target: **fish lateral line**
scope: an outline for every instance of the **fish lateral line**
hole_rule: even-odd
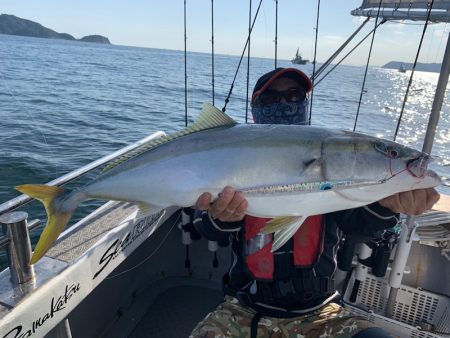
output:
[[[384,183],[389,178],[381,180],[373,181],[360,181],[362,182],[354,181],[327,181],[310,182],[286,184],[271,185],[265,186],[260,186],[237,190],[248,196],[255,196],[269,194],[279,194],[301,192],[316,192],[332,190],[342,190],[367,186]]]

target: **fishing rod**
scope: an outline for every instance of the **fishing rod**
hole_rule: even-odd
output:
[[[434,0],[432,0],[427,16],[425,24],[422,33],[418,48],[412,69],[409,80],[406,90],[400,113],[397,123],[396,129],[395,131],[393,140],[395,141],[397,136],[402,118],[407,100],[410,89],[412,83],[415,70],[417,65],[418,59],[421,49],[424,38],[428,25]]]
[[[189,126],[188,125],[188,120],[187,93],[187,43],[186,24],[186,0],[184,0],[184,65],[185,75],[184,73],[185,86],[184,91],[185,89],[185,127]]]
[[[375,21],[375,29],[373,30],[371,43],[370,46],[365,71],[363,80],[361,90],[357,111],[354,124],[353,131],[355,131],[359,115],[360,108],[363,94],[364,94],[364,89],[369,65],[374,41],[378,21],[381,8],[382,0],[380,0],[379,3],[377,14]]]
[[[239,69],[243,59],[245,52],[250,40],[251,33],[253,29],[255,23],[263,0],[260,0],[259,4],[252,23],[251,28],[241,55],[240,60],[237,67],[231,86],[228,94],[225,100],[225,103],[222,109],[223,113],[224,112],[226,111],[226,107],[228,103],[232,93]]]
[[[317,47],[318,37],[319,22],[320,8],[320,0],[318,0],[317,9],[316,21],[315,34],[315,46],[314,50],[313,67],[313,72],[311,78],[312,84],[314,88],[314,82],[316,66]],[[312,90],[310,96],[309,118],[308,124],[311,125],[312,115],[312,108],[313,104],[314,90]]]
[[[249,0],[249,12],[248,33],[249,39],[248,46],[247,67],[246,91],[246,106],[245,123],[248,123],[248,107],[249,99],[248,101],[249,95],[249,84],[250,64],[250,49],[251,45],[250,41],[251,35],[251,29],[252,15],[251,17],[252,11],[252,0]]]

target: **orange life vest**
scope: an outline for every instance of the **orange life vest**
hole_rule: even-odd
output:
[[[251,273],[256,280],[272,280],[274,271],[274,253],[271,252],[273,240],[273,234],[259,234],[260,231],[271,218],[261,218],[250,216],[246,216],[245,223],[245,261],[248,268]],[[293,260],[295,268],[308,268],[315,265],[323,251],[324,237],[324,219],[323,215],[315,215],[307,218],[300,228],[295,234],[291,240],[293,241]]]

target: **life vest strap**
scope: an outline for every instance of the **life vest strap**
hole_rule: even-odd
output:
[[[315,308],[321,302],[332,295],[335,291],[334,280],[328,277],[321,277],[307,278],[293,277],[292,279],[285,281],[266,282],[256,281],[250,283],[252,290],[256,289],[256,293],[250,293],[250,286],[243,290],[234,290],[227,282],[227,278],[224,278],[224,292],[238,299],[241,304],[249,307],[265,316],[285,318],[294,317],[300,315],[292,311],[300,311],[311,308]],[[279,304],[281,299],[284,304]],[[304,280],[308,280],[307,284]]]

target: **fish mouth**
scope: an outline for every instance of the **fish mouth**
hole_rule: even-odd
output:
[[[436,173],[435,173],[430,170],[428,170],[428,164],[432,162],[432,158],[428,155],[425,155],[411,160],[408,162],[406,167],[408,172],[413,176],[417,178],[424,178],[430,172],[436,175]]]
[[[431,179],[431,180],[435,181],[435,186],[437,186],[441,184],[442,183],[442,179],[441,178],[437,173],[430,169],[429,168],[426,172],[425,176],[427,179]]]
[[[438,174],[432,170],[428,169],[428,165],[433,161],[432,157],[428,155],[423,155],[410,160],[406,164],[406,168],[401,170],[396,173],[391,173],[391,177],[387,179],[389,179],[403,173],[407,173],[415,179],[416,183],[425,188],[431,187],[435,187],[441,184],[442,180]]]

